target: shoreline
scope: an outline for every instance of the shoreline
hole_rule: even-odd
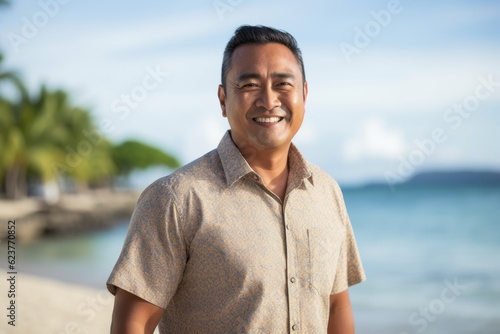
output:
[[[16,296],[10,300],[15,302],[14,326],[8,324],[7,319],[0,324],[0,332],[18,334],[27,333],[104,333],[109,332],[114,298],[106,289],[95,289],[36,276],[19,273],[16,277]]]
[[[140,190],[122,190],[101,189],[73,194],[63,194],[57,203],[50,204],[40,198],[26,198],[19,200],[0,200],[0,221],[7,223],[9,221],[16,221],[16,240],[27,241],[43,237],[47,235],[59,235],[75,233],[86,231],[92,231],[110,227],[116,224],[122,219],[130,218],[140,194]],[[7,229],[1,229],[0,234],[0,240],[5,240],[7,236]]]
[[[20,273],[16,276],[15,321],[15,327],[8,325],[8,318],[4,316],[4,320],[0,324],[0,333],[13,334],[54,333],[109,333],[111,323],[114,298],[105,288],[97,289],[46,278],[35,275]],[[359,303],[359,299],[354,298],[353,303],[358,306],[355,311],[356,330],[360,333],[373,333],[375,328],[377,333],[417,333],[419,327],[408,322],[406,314],[410,315],[418,309],[400,310],[381,308],[375,305]],[[449,310],[434,322],[430,322],[427,332],[432,333],[441,333],[446,332],[461,333],[474,332],[460,329],[460,324],[456,324],[456,315],[449,314]],[[488,320],[475,318],[468,328],[481,328],[481,333],[494,333],[498,325],[498,321],[492,318]],[[363,295],[362,291],[353,292],[353,294]],[[392,320],[383,317],[390,314]],[[401,310],[405,316],[401,318]],[[158,334],[157,328],[154,334]],[[363,296],[361,300],[367,297]]]
[[[60,280],[21,273],[16,275],[16,297],[10,300],[15,300],[15,327],[7,323],[11,320],[7,317],[0,323],[0,333],[13,334],[54,333],[109,333],[111,324],[114,301],[114,297],[106,288],[100,289],[91,288],[76,284],[67,283]],[[159,334],[158,327],[153,334]]]

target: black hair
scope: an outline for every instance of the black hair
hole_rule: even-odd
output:
[[[231,66],[232,56],[237,47],[247,44],[257,44],[278,43],[286,46],[292,53],[300,65],[304,83],[305,81],[305,73],[302,55],[301,51],[298,46],[296,39],[292,35],[287,32],[270,27],[259,25],[255,26],[243,25],[236,29],[234,34],[227,44],[224,52],[221,73],[221,84],[225,89],[227,74]]]

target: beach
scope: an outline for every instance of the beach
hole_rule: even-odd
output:
[[[393,193],[388,188],[345,189],[344,195],[368,281],[350,288],[350,293],[358,334],[440,334],[444,333],[463,334],[497,334],[500,327],[500,308],[498,302],[500,295],[500,269],[494,256],[500,252],[500,226],[498,218],[500,214],[500,186],[483,186],[397,188]],[[16,328],[7,327],[7,318],[2,315],[0,333],[35,333],[50,334],[73,333],[109,333],[113,297],[105,290],[105,283],[120,253],[128,229],[128,218],[119,223],[104,229],[78,234],[55,234],[17,244],[18,261],[15,268],[19,271]],[[7,250],[4,241],[0,241],[0,300],[5,311],[7,286]]]
[[[16,293],[15,302],[15,317],[13,318],[15,326],[9,325],[8,321],[13,321],[8,317],[2,316],[2,321],[0,325],[0,333],[24,334],[41,333],[47,334],[86,333],[109,333],[114,298],[106,289],[95,289],[59,281],[19,273],[16,278]],[[3,313],[10,312],[3,307]],[[5,300],[2,296],[2,304],[5,305]],[[6,286],[4,281],[1,286]]]
[[[4,222],[11,221],[16,221],[16,240],[24,242],[43,237],[48,234],[59,235],[79,233],[111,227],[122,219],[129,219],[141,192],[134,190],[124,190],[100,189],[77,193],[64,194],[54,203],[48,202],[41,198],[34,198],[30,197],[17,200],[0,199],[0,221]],[[7,229],[0,229],[0,239],[6,238]]]
[[[41,266],[30,269],[29,261],[24,260],[33,257],[25,252],[39,243],[49,243],[53,240],[66,241],[74,247],[76,238],[112,228],[130,217],[139,195],[138,191],[127,191],[103,189],[74,194],[64,194],[57,203],[48,203],[40,198],[27,198],[14,201],[0,199],[0,218],[4,227],[0,231],[0,245],[2,249],[1,280],[0,286],[2,295],[1,299],[2,319],[0,326],[0,333],[30,334],[35,333],[53,334],[82,333],[109,333],[114,298],[105,288],[105,280],[101,279],[93,286],[86,277],[80,281],[74,278],[85,276],[75,270],[73,278],[68,278],[58,272],[38,259],[33,262]],[[8,270],[8,240],[12,241],[10,249],[15,256],[14,269]],[[99,266],[92,265],[86,269],[86,275],[91,277],[101,270]],[[67,257],[75,253],[56,245],[56,251]],[[35,248],[34,252],[45,259],[52,259],[55,254],[44,254]],[[89,249],[75,251],[85,257]],[[15,232],[8,239],[8,231]],[[12,231],[7,226],[13,227]]]

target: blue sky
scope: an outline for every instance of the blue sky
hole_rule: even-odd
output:
[[[500,170],[500,3],[496,1],[308,1],[209,0],[199,1],[65,1],[61,0],[14,1],[0,12],[0,50],[4,53],[6,66],[19,72],[33,91],[43,83],[52,88],[62,87],[70,92],[77,103],[91,109],[103,132],[112,139],[138,138],[174,152],[186,163],[215,147],[228,126],[221,114],[216,95],[223,49],[235,28],[242,24],[264,24],[287,30],[296,37],[303,52],[310,91],[305,122],[295,141],[308,159],[326,170],[342,183],[356,183],[368,180],[404,179],[421,170],[440,169],[482,168]],[[122,98],[133,93],[136,98],[127,106]],[[155,82],[147,79],[151,71],[161,73]],[[145,91],[144,80],[150,83]]]

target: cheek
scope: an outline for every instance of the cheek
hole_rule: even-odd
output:
[[[233,104],[235,105],[228,105],[227,112],[227,117],[228,121],[232,127],[240,127],[247,122],[246,119],[246,115],[243,109],[241,109],[241,105],[237,104]]]
[[[232,96],[231,97],[231,98],[227,100],[227,104],[228,108],[231,108],[231,110],[241,112],[239,111],[248,109],[248,106],[251,105],[251,98],[252,97],[247,94],[236,94]]]
[[[305,111],[305,107],[302,101],[303,100],[298,99],[297,100],[289,101],[285,104],[287,108],[290,112],[294,119],[302,119],[304,116]]]
[[[303,108],[304,101],[303,100],[303,96],[300,92],[296,91],[292,91],[294,92],[289,92],[289,93],[282,96],[283,101],[284,101],[292,107],[297,108]]]

